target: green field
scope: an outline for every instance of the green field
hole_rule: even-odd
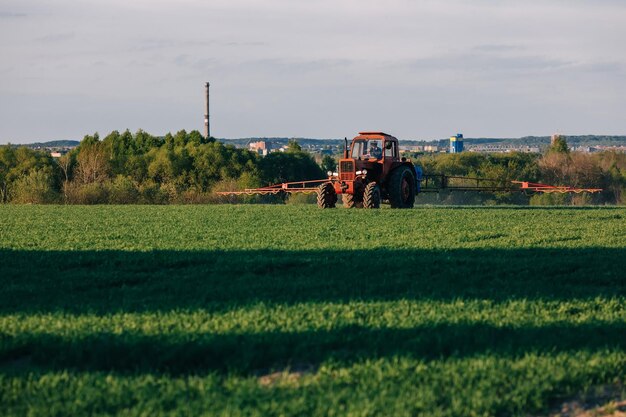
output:
[[[569,399],[608,385],[622,391],[626,372],[626,208],[427,208],[408,210],[325,210],[301,206],[0,206],[0,416],[120,415],[124,416],[193,415],[509,416],[541,415]]]

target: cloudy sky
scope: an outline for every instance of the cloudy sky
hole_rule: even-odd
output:
[[[211,82],[211,135],[228,138],[262,136],[334,138],[353,135],[360,130],[382,130],[404,139],[436,139],[461,131],[467,137],[511,137],[553,134],[626,134],[626,0],[615,0],[295,0],[0,0],[0,143],[82,138],[87,133],[140,128],[157,135],[184,129],[203,129],[204,81]]]

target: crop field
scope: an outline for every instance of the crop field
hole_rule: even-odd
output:
[[[122,415],[314,416],[545,416],[565,401],[608,389],[625,394],[626,358],[626,208],[423,208],[408,210],[324,210],[303,206],[0,206],[0,416]]]

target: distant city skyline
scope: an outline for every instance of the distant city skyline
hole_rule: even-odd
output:
[[[622,45],[626,35],[626,2],[615,0],[492,1],[486,0],[357,1],[229,0],[135,1],[3,0],[0,13],[0,143],[24,143],[55,140],[79,140],[86,134],[142,129],[156,136],[183,129],[203,131],[204,83],[211,82],[211,135],[222,138],[261,137],[340,138],[365,130],[382,130],[402,139],[439,139],[461,131],[466,137],[499,137],[544,136],[557,132],[567,135],[626,135],[626,59]]]

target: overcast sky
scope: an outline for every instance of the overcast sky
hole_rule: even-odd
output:
[[[405,139],[436,139],[461,131],[467,137],[511,137],[553,134],[626,134],[626,0],[518,0],[171,0],[0,0],[0,143],[82,138],[86,133],[144,129],[153,134],[203,128],[204,81],[211,82],[211,135],[228,138],[260,136],[339,138],[356,134],[360,130],[381,130]]]

